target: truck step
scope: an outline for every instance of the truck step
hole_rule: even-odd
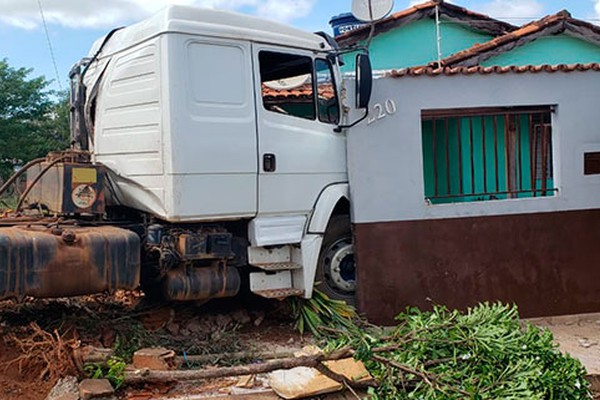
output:
[[[304,296],[304,290],[292,288],[283,288],[281,289],[273,289],[254,291],[255,294],[269,299],[282,299],[293,296]]]
[[[256,263],[252,265],[266,271],[275,271],[290,270],[301,269],[303,265],[293,262],[274,262],[270,263]]]

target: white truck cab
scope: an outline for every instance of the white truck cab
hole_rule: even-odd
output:
[[[334,41],[324,35],[312,34],[273,22],[234,13],[172,5],[146,21],[114,31],[94,44],[89,56],[72,69],[74,109],[74,140],[81,149],[92,152],[93,161],[107,168],[108,182],[107,204],[137,211],[153,224],[144,246],[157,256],[158,278],[175,268],[184,268],[187,275],[199,260],[211,259],[208,250],[188,252],[188,241],[206,243],[207,228],[238,239],[249,266],[251,290],[266,297],[311,296],[316,274],[329,294],[351,300],[355,284],[352,241],[350,229],[345,130],[339,128],[347,122],[344,85],[339,72],[339,60]],[[357,75],[370,79],[370,65],[362,62]],[[227,251],[214,259],[241,258],[224,256]],[[370,91],[370,80],[363,85]]]

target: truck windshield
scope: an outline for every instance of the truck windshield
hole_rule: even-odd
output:
[[[322,122],[334,124],[338,124],[339,120],[339,107],[333,75],[332,67],[329,61],[324,59],[316,59],[315,64],[317,87],[317,107],[319,119]]]

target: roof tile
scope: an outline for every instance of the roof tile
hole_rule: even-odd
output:
[[[485,23],[487,29],[498,34],[515,30],[517,27],[505,22],[494,19],[485,14],[481,14],[453,4],[447,3],[442,0],[433,0],[417,4],[404,10],[399,11],[380,21],[376,22],[375,27],[375,35],[379,34],[394,28],[410,18],[418,17],[420,19],[433,15],[435,5],[439,6],[440,15],[459,15],[464,18],[464,23],[468,25],[476,21]],[[335,38],[341,46],[347,46],[364,39],[368,36],[371,27],[367,25],[360,28],[349,31]],[[483,28],[479,27],[480,31]]]
[[[531,22],[514,31],[510,32],[484,43],[478,43],[467,49],[463,50],[441,60],[441,66],[447,66],[456,65],[483,54],[494,50],[507,44],[521,40],[531,35],[539,33],[543,33],[544,30],[563,24],[560,29],[565,30],[569,30],[571,25],[579,27],[590,32],[590,37],[598,35],[600,38],[600,27],[584,21],[572,18],[570,13],[565,9],[555,14],[546,16],[536,21]],[[438,62],[429,63],[432,66],[437,66]]]
[[[420,66],[388,71],[385,76],[389,77],[398,78],[410,76],[436,76],[443,75],[447,76],[460,75],[469,75],[478,74],[482,75],[495,74],[518,73],[536,73],[545,72],[549,73],[583,71],[600,71],[600,63],[579,64],[539,65],[509,66],[473,66],[467,67],[463,66],[438,68],[431,66]]]
[[[271,88],[265,85],[262,86],[262,93],[263,97],[274,98],[301,97],[309,97],[313,95],[313,88],[311,83],[305,84],[295,88],[287,89],[283,89],[279,90]],[[325,98],[329,98],[334,97],[334,89],[333,85],[329,84],[319,84],[318,87],[318,93],[319,97]]]

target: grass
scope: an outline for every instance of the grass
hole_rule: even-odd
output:
[[[10,211],[15,209],[18,202],[18,196],[13,194],[9,195],[7,195],[0,197],[0,212]]]

